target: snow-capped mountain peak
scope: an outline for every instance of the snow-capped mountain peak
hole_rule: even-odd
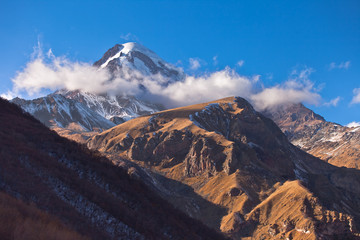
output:
[[[94,66],[98,67],[102,69],[107,69],[113,73],[125,67],[132,70],[136,70],[146,76],[156,74],[160,74],[164,77],[168,78],[168,82],[178,81],[183,79],[185,75],[182,70],[168,63],[159,57],[156,53],[142,45],[134,42],[130,42],[122,44],[117,44],[106,52],[101,59],[94,63]]]
[[[13,102],[20,106],[25,110],[37,118],[46,125],[50,127],[54,127],[67,128],[70,124],[75,123],[83,128],[84,131],[92,131],[95,127],[104,130],[128,120],[139,116],[151,114],[164,109],[163,106],[138,99],[136,96],[127,95],[111,95],[107,93],[99,94],[82,91],[81,89],[75,90],[61,89],[42,98],[32,100],[14,99]],[[143,75],[152,76],[159,73],[162,77],[161,80],[163,85],[182,79],[184,75],[182,71],[161,59],[158,55],[149,49],[137,43],[131,42],[123,44],[117,44],[106,52],[100,60],[93,64],[100,69],[106,69],[110,71],[114,77],[121,76],[121,70],[126,71],[130,77],[132,72],[137,73],[136,76]]]
[[[120,45],[123,47],[119,53],[128,54],[131,52],[137,51],[143,53],[155,61],[153,62],[162,61],[163,61],[158,55],[151,50],[140,44],[135,42],[128,42]]]

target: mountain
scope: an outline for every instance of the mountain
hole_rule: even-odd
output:
[[[50,94],[44,97],[31,100],[26,100],[18,98],[14,98],[12,102],[18,105],[25,111],[29,113],[39,120],[44,124],[49,127],[53,127],[57,126],[62,128],[66,128],[72,123],[77,125],[86,131],[92,131],[96,128],[102,130],[110,128],[116,125],[90,109],[84,104],[78,101],[75,101],[65,97],[63,95],[54,93],[55,94]]]
[[[27,100],[19,98],[15,98],[11,101],[19,106],[25,111],[32,115],[48,127],[56,131],[60,135],[79,142],[85,142],[90,136],[124,122],[132,118],[143,115],[147,115],[162,110],[163,106],[139,100],[133,96],[110,96],[106,94],[99,95],[78,91],[72,91],[60,90],[41,98],[31,100]]]
[[[273,119],[286,135],[291,142],[303,150],[327,162],[340,167],[344,166],[345,167],[360,169],[360,127],[355,127],[351,128],[327,121],[322,117],[306,107],[302,104],[294,104],[281,107],[263,113]]]
[[[147,169],[147,183],[154,185],[160,195],[167,198],[172,204],[187,214],[200,220],[208,226],[221,231],[234,239],[350,239],[359,238],[360,210],[360,171],[355,169],[338,168],[310,155],[291,144],[287,138],[273,121],[258,112],[244,99],[231,97],[211,102],[168,110],[130,120],[91,138],[88,142],[88,147],[102,152],[110,157],[115,165],[123,158]]]
[[[110,71],[113,77],[121,77],[121,70],[127,71],[131,73],[139,72],[144,76],[153,76],[160,75],[164,78],[162,84],[166,85],[172,82],[182,80],[185,75],[182,70],[168,63],[163,60],[151,50],[137,43],[129,42],[130,43],[117,44],[106,52],[101,59],[94,63],[94,67],[101,69],[106,69]],[[97,94],[80,91],[69,91],[65,89],[57,91],[58,94],[61,94],[67,98],[83,103],[88,107],[102,116],[118,124],[136,117],[153,113],[165,109],[162,105],[152,103],[141,100],[135,96],[127,95],[110,95],[106,93],[102,94]]]
[[[110,95],[106,93],[100,94],[85,92],[80,90],[70,91],[65,89],[61,89],[45,97],[32,100],[26,100],[18,98],[13,99],[12,101],[37,118],[47,126],[54,129],[63,136],[82,142],[95,132],[110,128],[125,121],[136,117],[153,113],[165,109],[162,105],[151,103],[130,95]],[[112,77],[120,77],[120,69],[132,73],[140,72],[144,76],[149,76],[162,75],[165,85],[171,82],[180,80],[184,77],[184,73],[179,69],[164,61],[153,52],[140,44],[134,43],[127,43],[116,45],[107,51],[101,59],[94,63],[94,67],[108,70],[112,73]]]
[[[46,127],[33,117],[14,104],[0,98],[0,206],[9,207],[5,210],[0,208],[0,220],[1,238],[11,235],[10,239],[22,239],[23,234],[30,233],[25,239],[224,239],[221,235],[193,219],[189,218],[160,197],[139,180],[130,176],[123,167],[114,165],[106,158],[95,152],[89,150],[84,146],[61,137]]]
[[[104,69],[105,68],[109,70],[110,72],[115,73],[121,69],[135,70],[146,76],[159,74],[168,79],[168,82],[164,83],[165,84],[176,81],[182,80],[185,76],[182,70],[168,63],[163,60],[154,52],[138,43],[132,42],[121,44],[117,44],[106,52],[103,57],[94,63],[94,66]]]
[[[61,90],[56,92],[62,95],[66,98],[85,104],[89,108],[103,117],[118,124],[133,118],[144,115],[148,115],[152,113],[157,112],[165,108],[161,105],[139,100],[139,99],[133,96],[125,96],[123,95],[113,96],[106,94],[94,94],[86,92],[78,91],[71,91]]]

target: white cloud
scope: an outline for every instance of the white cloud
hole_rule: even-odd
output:
[[[243,60],[239,60],[236,65],[239,67],[242,67],[244,65],[245,61]]]
[[[352,122],[348,124],[345,126],[351,128],[354,127],[360,127],[360,122]]]
[[[360,88],[355,88],[353,91],[354,96],[353,97],[352,102],[351,100],[351,104],[355,104],[360,103]]]
[[[280,105],[291,103],[305,102],[311,104],[318,104],[321,99],[320,95],[314,91],[313,83],[306,79],[299,80],[293,79],[289,80],[282,84],[274,87],[258,89],[257,84],[261,75],[256,75],[252,77],[241,76],[232,69],[227,66],[224,70],[218,71],[210,74],[197,77],[191,76],[187,76],[185,80],[181,82],[176,82],[165,87],[159,86],[156,79],[152,78],[147,78],[142,84],[148,89],[152,99],[158,98],[172,106],[182,106],[196,103],[203,102],[230,96],[240,96],[249,100],[257,110],[262,110]]]
[[[314,72],[314,69],[306,67],[304,69],[298,70],[297,69],[293,70],[288,80],[282,84],[267,88],[265,88],[261,91],[257,93],[252,94],[250,98],[257,110],[263,110],[269,108],[273,108],[285,104],[305,102],[306,103],[316,105],[320,103],[321,97],[317,92],[314,86],[314,83],[309,80],[309,77],[312,72]]]
[[[196,70],[201,67],[200,61],[197,59],[193,58],[189,58],[190,67],[190,69],[195,70]]]
[[[266,88],[262,91],[256,94],[253,94],[250,99],[252,100],[257,110],[262,110],[275,107],[286,104],[303,102],[316,105],[318,104],[321,98],[319,94],[313,91],[311,87],[305,85],[301,88],[297,88],[289,87],[286,81],[284,84],[269,88]]]
[[[331,62],[329,65],[329,70],[338,69],[345,69],[347,70],[350,66],[351,62],[349,61],[345,61],[347,62],[342,62],[338,64],[334,63],[336,62]]]
[[[46,55],[40,51],[35,58],[30,61],[20,73],[19,71],[13,80],[13,90],[2,95],[8,98],[24,93],[34,96],[46,91],[64,88],[71,90],[80,90],[97,93],[122,94],[134,95],[160,102],[169,107],[177,107],[221,98],[231,96],[240,96],[245,98],[252,102],[257,110],[261,110],[279,105],[290,103],[306,102],[312,104],[317,104],[321,98],[314,88],[314,84],[309,80],[309,76],[314,70],[310,68],[306,68],[299,71],[294,71],[286,82],[272,87],[263,87],[259,75],[248,77],[238,74],[235,70],[228,67],[222,70],[211,73],[198,76],[186,76],[183,81],[171,83],[167,85],[162,84],[168,80],[159,74],[149,76],[145,76],[138,72],[124,67],[112,78],[106,70],[100,70],[87,63],[73,62],[63,57],[55,57],[50,50]],[[200,63],[197,59],[193,59],[194,68],[200,67]],[[148,90],[145,92],[138,87],[142,84]]]
[[[341,97],[339,96],[333,99],[328,102],[324,103],[324,106],[332,106],[336,107],[341,99]]]
[[[111,91],[119,93],[129,91],[128,94],[135,94],[140,90],[137,90],[137,81],[130,81],[130,79],[136,79],[140,77],[138,73],[130,73],[126,71],[121,72],[118,77],[109,82],[110,76],[107,70],[100,70],[88,63],[76,62],[72,62],[63,57],[55,57],[52,53],[50,49],[46,55],[44,55],[41,50],[36,55],[37,57],[31,60],[22,71],[18,72],[16,76],[12,79],[13,85],[12,91],[8,91],[5,95],[9,97],[21,95],[22,92],[26,92],[30,97],[41,95],[46,90],[55,90],[63,88],[71,90],[80,89],[84,91],[99,93],[107,92]]]
[[[238,75],[233,69],[227,68],[220,71],[198,77],[189,76],[183,81],[176,82],[165,87],[163,87],[158,84],[156,79],[150,78],[146,79],[143,84],[151,95],[156,97],[159,99],[166,99],[166,102],[172,106],[182,106],[200,102],[204,102],[225,97],[238,95],[248,97],[254,89],[250,78]]]
[[[14,79],[12,79],[14,86],[14,93],[24,90],[31,96],[40,92],[44,89],[48,89],[53,90],[61,88],[66,88],[70,90],[78,89],[82,89],[86,91],[93,91],[97,89],[100,91],[104,90],[103,83],[111,77],[107,71],[99,70],[86,63],[71,62],[63,58],[52,58],[52,61],[47,63],[44,58],[39,58],[28,63],[23,71],[18,73]]]

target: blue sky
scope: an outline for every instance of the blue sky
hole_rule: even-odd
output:
[[[354,121],[360,122],[360,103],[350,104],[354,96],[354,89],[360,88],[360,1],[195,1],[8,1],[0,0],[0,53],[0,94],[12,89],[11,79],[15,77],[17,72],[22,70],[30,59],[39,39],[44,49],[51,49],[56,56],[65,56],[73,61],[92,62],[98,60],[107,49],[118,43],[137,41],[151,49],[168,62],[180,64],[190,74],[218,71],[228,66],[235,69],[239,74],[249,76],[259,75],[263,85],[268,87],[285,82],[294,70],[312,69],[309,79],[321,96],[321,100],[317,106],[307,105],[328,120],[344,124]],[[198,69],[192,70],[189,61],[191,57],[201,64]],[[337,104],[330,104],[330,101],[338,98]],[[242,66],[236,65],[242,60]]]

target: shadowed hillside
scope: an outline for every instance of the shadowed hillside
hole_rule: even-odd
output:
[[[56,217],[63,224],[72,230],[76,239],[76,232],[86,238],[95,239],[222,239],[221,235],[207,228],[199,222],[188,217],[174,208],[156,194],[148,189],[141,181],[133,179],[121,168],[116,167],[105,158],[81,145],[63,138],[59,136],[28,114],[24,113],[19,107],[0,98],[0,189],[8,194],[21,200]],[[41,230],[37,237],[41,237]]]

